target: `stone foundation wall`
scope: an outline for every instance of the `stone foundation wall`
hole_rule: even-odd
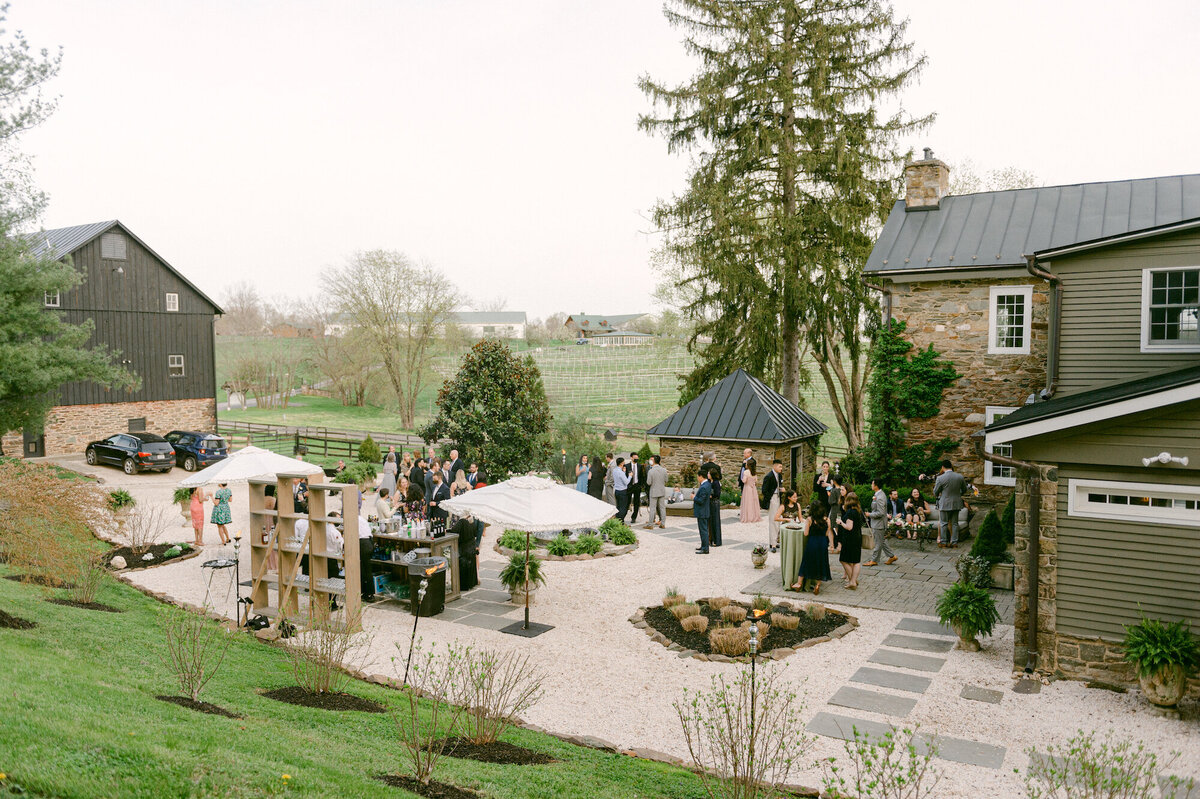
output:
[[[62,406],[54,406],[47,415],[44,434],[46,456],[59,455],[82,454],[88,442],[122,432],[127,432],[129,419],[145,417],[146,431],[162,435],[174,429],[194,430],[205,432],[216,430],[216,402],[214,398],[197,399]],[[14,431],[5,435],[3,442],[5,452],[14,455],[23,451],[22,432]],[[10,450],[10,440],[16,441]]]
[[[893,316],[907,323],[906,334],[918,350],[931,345],[964,376],[946,391],[938,417],[910,420],[909,440],[915,443],[946,437],[958,439],[962,443],[948,454],[956,469],[980,490],[981,496],[994,502],[1004,502],[1013,489],[1007,486],[987,486],[984,481],[984,462],[976,456],[969,436],[984,427],[986,406],[1020,407],[1029,395],[1045,387],[1045,365],[1048,342],[1049,295],[1046,285],[1029,278],[1009,278],[989,280],[956,280],[892,285]],[[1030,355],[988,354],[989,288],[998,285],[1029,285],[1033,284]]]
[[[784,484],[791,484],[791,445],[777,448],[760,444],[742,444],[686,439],[661,438],[659,450],[669,450],[670,454],[662,454],[662,463],[669,473],[668,483],[674,485],[678,480],[682,469],[688,463],[700,464],[704,461],[703,454],[710,451],[716,453],[715,461],[722,469],[722,486],[736,489],[737,477],[743,458],[743,450],[750,447],[757,462],[757,475],[760,485],[773,460],[777,458],[784,463]],[[810,472],[814,471],[816,466],[816,444],[813,438],[801,443],[802,450],[801,469]]]
[[[1058,637],[1056,628],[1058,471],[1053,468],[1043,468],[1041,472],[1039,532],[1038,605],[1038,671],[1052,673],[1057,669]],[[1015,513],[1014,616],[1014,668],[1022,669],[1026,667],[1029,644],[1030,526],[1029,472],[1018,473]]]

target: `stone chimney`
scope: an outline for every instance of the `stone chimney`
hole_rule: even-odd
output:
[[[923,159],[906,165],[905,170],[906,193],[905,197],[906,211],[933,210],[938,208],[942,197],[947,196],[949,189],[949,166],[934,157],[932,149],[925,147]]]

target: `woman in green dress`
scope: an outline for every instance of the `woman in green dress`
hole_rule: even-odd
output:
[[[231,523],[231,515],[230,504],[232,497],[232,492],[223,482],[215,493],[213,500],[213,509],[210,521],[217,526],[222,545],[228,545],[231,540],[226,526]]]

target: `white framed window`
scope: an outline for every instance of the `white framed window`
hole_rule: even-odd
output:
[[[1068,482],[1068,515],[1079,517],[1143,523],[1177,525],[1200,528],[1200,486],[1108,481],[1072,478]]]
[[[173,354],[168,356],[169,377],[185,377],[184,358],[182,354]]]
[[[104,234],[101,238],[101,258],[111,260],[127,260],[127,242],[125,236],[119,233],[114,232]]]
[[[992,286],[989,291],[989,331],[988,350],[989,354],[1030,354],[1030,333],[1032,309],[1032,285],[1025,286]]]
[[[989,461],[985,461],[984,483],[988,485],[1015,486],[1016,482],[1016,468]],[[990,425],[1018,409],[1013,407],[993,406],[987,406],[985,410],[985,424]],[[1012,443],[1006,444],[994,444],[986,448],[988,452],[1012,458],[1013,450]]]
[[[1141,306],[1141,351],[1146,352],[1166,351],[1183,352],[1200,352],[1200,266],[1143,270]]]
[[[60,292],[56,290],[54,291],[44,291],[44,303],[45,307],[57,308],[60,307]]]
[[[178,293],[165,293],[165,303],[166,311],[171,312],[177,312],[179,309],[179,297]]]

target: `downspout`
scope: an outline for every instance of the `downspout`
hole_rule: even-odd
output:
[[[1054,394],[1058,377],[1060,340],[1062,293],[1061,279],[1037,265],[1037,255],[1027,255],[1027,271],[1032,275],[1048,281],[1050,285],[1050,304],[1051,308],[1049,330],[1049,341],[1047,361],[1047,384],[1041,395],[1042,400],[1050,399]]]
[[[877,285],[864,280],[863,283],[866,288],[880,292],[884,297],[883,307],[884,309],[884,326],[888,326],[891,320],[892,304],[892,292],[890,288],[884,285]]]
[[[983,433],[978,433],[972,436],[977,454],[981,459],[1020,469],[1030,470],[1028,524],[1029,531],[1028,564],[1028,584],[1027,657],[1025,672],[1032,673],[1037,667],[1039,658],[1038,643],[1038,590],[1040,575],[1040,518],[1041,474],[1039,465],[986,451]]]

